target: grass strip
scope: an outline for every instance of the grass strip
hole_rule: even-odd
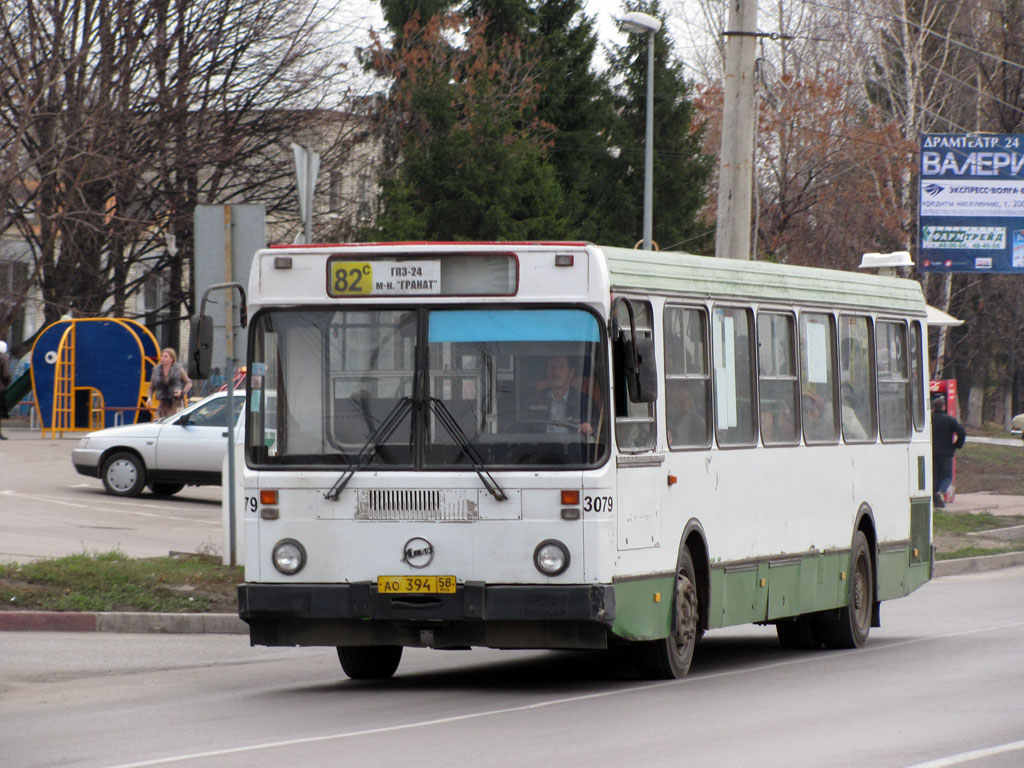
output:
[[[0,564],[0,609],[67,611],[216,612],[237,610],[234,587],[243,580],[242,568],[222,565],[217,557],[196,556],[133,558],[117,550],[100,553],[81,553],[59,558],[25,563]]]
[[[933,517],[933,531],[934,535],[964,534],[1010,527],[1024,523],[1024,517],[1018,516],[1002,516],[985,513],[952,514],[935,510]]]
[[[984,556],[1003,554],[1024,551],[1024,544],[1003,548],[990,548],[968,547],[948,552],[936,551],[936,560],[948,560]]]

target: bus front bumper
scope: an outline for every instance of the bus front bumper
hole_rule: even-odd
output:
[[[614,586],[608,585],[489,585],[478,581],[460,584],[454,594],[412,595],[386,595],[378,593],[374,583],[327,585],[241,584],[238,589],[240,617],[250,625],[250,641],[255,645],[394,645],[443,648],[479,646],[507,648],[605,648],[615,616]]]

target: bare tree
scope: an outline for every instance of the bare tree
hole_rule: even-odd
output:
[[[123,313],[126,301],[152,273],[160,274],[169,286],[170,344],[177,346],[177,319],[189,310],[193,207],[199,203],[263,202],[270,217],[283,217],[295,208],[289,140],[300,137],[317,139],[328,163],[343,161],[350,79],[332,7],[309,0],[258,1],[201,0],[0,0],[0,79],[13,85],[0,91],[0,113],[6,123],[0,150],[16,158],[17,178],[5,188],[9,223],[31,248],[34,272],[42,287],[47,322],[67,312],[89,316],[108,310]],[[168,235],[173,235],[177,250],[167,248]]]

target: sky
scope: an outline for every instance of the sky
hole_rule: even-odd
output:
[[[612,44],[625,44],[627,34],[619,30],[616,19],[622,17],[623,0],[584,0],[584,13],[595,18],[601,44],[595,54],[594,65],[600,71],[607,67],[603,49]],[[694,31],[690,23],[700,18],[700,14],[692,14],[691,18],[681,18],[679,9],[685,0],[662,0],[661,6],[667,13],[667,22],[674,44],[674,53],[686,65],[694,65],[701,52],[706,51],[706,41],[693,42]],[[355,31],[347,42],[354,46],[364,46],[368,41],[368,28],[380,30],[385,27],[379,3],[375,0],[346,0],[339,11],[342,22]],[[695,68],[687,73],[691,76],[701,71]]]
[[[603,43],[623,42],[623,34],[618,29],[614,19],[622,14],[622,0],[585,0],[585,13],[592,16],[596,15],[599,35]],[[342,12],[346,21],[355,23],[365,28],[371,26],[377,29],[383,28],[384,24],[379,3],[374,0],[352,0],[344,4]]]

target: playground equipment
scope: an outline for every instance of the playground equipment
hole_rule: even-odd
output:
[[[30,373],[42,431],[54,437],[66,431],[89,431],[122,424],[149,420],[150,415],[144,404],[151,370],[159,358],[159,347],[156,339],[148,329],[136,321],[122,318],[88,318],[64,320],[53,323],[40,333],[32,349]]]

